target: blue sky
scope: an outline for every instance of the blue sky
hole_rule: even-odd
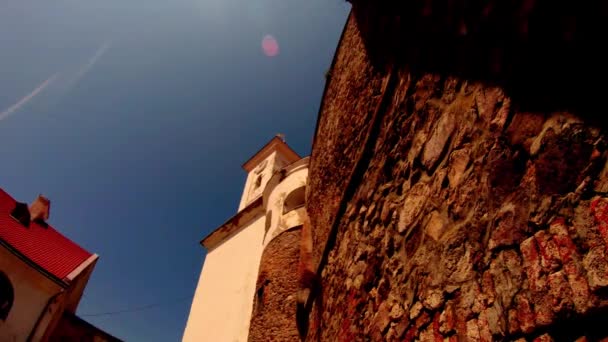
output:
[[[60,0],[54,1],[4,0],[0,14],[0,134],[0,186],[19,200],[30,202],[40,192],[52,200],[51,224],[87,249],[101,256],[79,308],[79,315],[129,309],[156,303],[167,304],[140,312],[87,318],[90,322],[127,341],[180,341],[190,305],[189,297],[193,294],[205,253],[198,241],[236,211],[245,176],[239,166],[277,132],[286,134],[288,143],[303,156],[309,153],[325,76],[350,6],[342,0],[171,0],[106,0],[102,1]],[[269,34],[277,38],[281,52],[275,57],[266,57],[261,48],[262,39]]]

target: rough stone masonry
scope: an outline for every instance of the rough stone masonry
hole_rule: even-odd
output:
[[[607,12],[604,0],[571,5],[545,1],[359,1],[354,2],[328,76],[315,135],[307,195],[307,208],[313,232],[313,247],[320,283],[309,317],[307,341],[596,341],[608,338],[608,178],[606,126],[600,120],[605,114],[606,55],[599,42],[605,40]]]

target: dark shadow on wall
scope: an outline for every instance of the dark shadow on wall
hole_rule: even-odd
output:
[[[322,299],[321,294],[322,296],[321,286],[315,273],[308,271],[300,275],[299,284],[297,305],[296,308],[296,323],[301,340],[305,341],[309,331],[310,321],[310,315],[314,307],[316,307],[318,311],[321,307]]]
[[[304,305],[298,304],[296,312],[296,318],[299,335],[301,341],[307,341],[309,332],[313,332],[315,335],[314,341],[318,342],[322,342],[321,336],[322,330],[320,326],[321,325],[323,309],[323,290],[322,292],[319,283],[313,294],[307,298],[310,300]],[[313,319],[312,326],[310,321],[311,317]]]
[[[499,0],[387,1],[353,0],[353,13],[358,27],[362,34],[367,52],[374,66],[381,72],[387,72],[390,65],[406,66],[414,73],[434,73],[499,86],[505,89],[520,111],[542,112],[571,111],[603,127],[602,117],[608,69],[608,2],[598,0],[582,2],[563,2],[544,0]]]
[[[4,272],[0,271],[0,320],[5,322],[12,308],[14,300],[14,289],[12,284],[8,276]]]
[[[608,324],[608,311],[604,310],[596,310],[596,312],[591,312],[584,317],[571,318],[567,317],[563,317],[550,327],[549,332],[556,342],[563,342],[576,340],[582,336],[586,336],[586,341],[604,341],[608,335],[606,328]]]

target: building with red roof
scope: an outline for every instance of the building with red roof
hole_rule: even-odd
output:
[[[47,222],[50,215],[50,201],[41,195],[29,205],[17,201],[0,188],[0,341],[56,341],[66,337],[65,333],[73,323],[83,321],[74,318],[77,307],[99,256],[86,250],[62,234]],[[93,333],[100,330],[89,324],[81,324],[77,327],[81,332],[83,327],[92,331],[91,336],[110,336],[104,339],[98,339],[94,341],[118,341],[108,334]]]

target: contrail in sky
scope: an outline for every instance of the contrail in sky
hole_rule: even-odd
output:
[[[74,84],[78,83],[79,80],[86,75],[89,71],[105,53],[109,49],[111,45],[111,41],[106,41],[98,48],[93,56],[89,60],[86,64],[81,67],[78,73],[75,77],[72,83]]]
[[[54,82],[54,81],[59,74],[55,74],[50,77],[37,86],[33,91],[19,100],[14,104],[0,113],[0,121],[6,118],[19,109],[25,105],[41,92],[47,87]]]
[[[41,92],[55,81],[59,73],[56,73],[41,83],[31,92],[19,100],[14,104],[0,113],[0,121],[3,120],[18,110],[25,105]],[[107,41],[102,43],[85,65],[82,66],[71,83],[72,85],[77,83],[88,73],[111,46],[111,41]]]

